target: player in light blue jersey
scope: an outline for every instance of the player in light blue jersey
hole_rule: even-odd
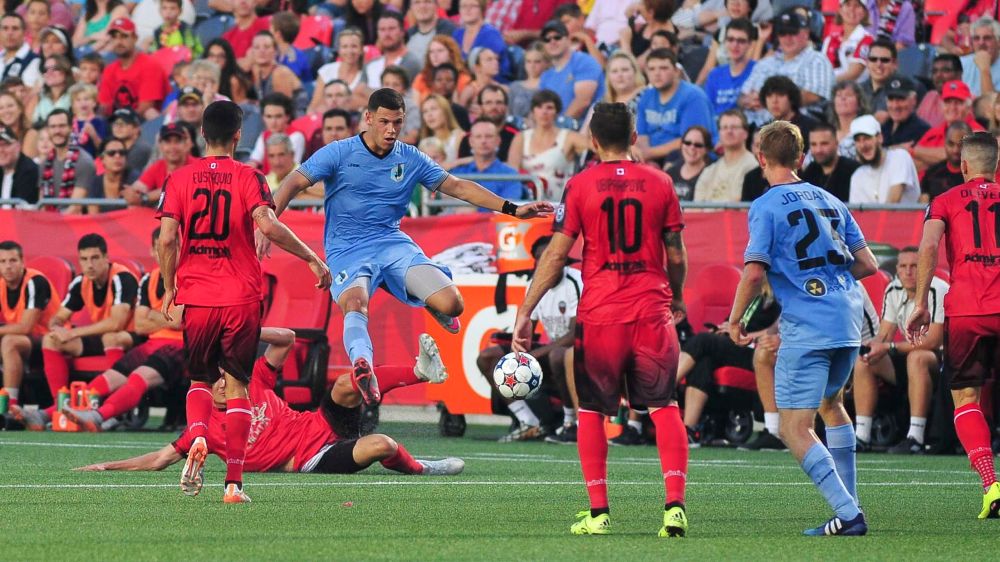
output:
[[[333,276],[332,295],[344,314],[344,344],[354,368],[354,382],[366,403],[378,403],[381,396],[373,370],[373,347],[368,331],[368,302],[375,289],[382,286],[399,300],[413,306],[424,306],[445,329],[452,333],[459,332],[458,316],[463,312],[464,304],[447,268],[431,261],[399,227],[416,184],[468,202],[475,206],[490,209],[524,219],[552,214],[553,205],[547,201],[518,205],[500,198],[477,183],[452,176],[413,146],[396,141],[405,117],[403,97],[393,90],[384,88],[370,95],[365,119],[368,128],[364,133],[326,145],[285,178],[274,195],[275,213],[280,214],[298,193],[318,181],[325,182],[325,253]],[[266,239],[258,238],[258,254],[261,258],[269,252]]]
[[[781,437],[837,515],[823,525],[806,531],[805,535],[864,535],[868,525],[859,507],[856,490],[855,434],[842,400],[842,391],[859,351],[864,298],[857,280],[877,272],[877,263],[858,226],[845,205],[827,191],[798,179],[794,172],[802,164],[803,142],[799,128],[786,121],[776,121],[761,129],[759,163],[771,188],[752,204],[749,214],[750,239],[744,256],[745,266],[729,321],[731,338],[744,345],[751,341],[739,323],[751,301],[760,294],[765,274],[782,309],[780,320],[781,343],[775,368],[775,396],[779,412]],[[828,450],[813,432],[817,409],[825,422]]]

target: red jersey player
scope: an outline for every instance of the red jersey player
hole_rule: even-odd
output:
[[[242,473],[251,418],[251,404],[247,393],[261,327],[262,275],[255,248],[254,226],[279,246],[307,262],[318,279],[317,288],[326,289],[331,283],[330,271],[322,260],[274,215],[270,191],[262,173],[231,158],[240,137],[242,110],[233,102],[221,101],[210,104],[203,113],[202,131],[207,143],[206,157],[175,171],[165,183],[157,214],[161,221],[158,255],[164,284],[162,313],[170,320],[172,304],[184,305],[183,326],[187,368],[192,383],[186,399],[188,430],[194,439],[181,478],[181,488],[187,495],[196,495],[202,487],[201,468],[208,453],[205,435],[212,410],[211,384],[220,378],[220,367],[225,371],[227,406],[226,442],[227,470],[224,501],[231,504],[249,501],[242,489]],[[178,240],[178,232],[183,229],[182,245]]]
[[[589,126],[601,164],[575,176],[566,186],[563,203],[556,213],[555,233],[535,272],[533,283],[517,315],[513,348],[524,353],[531,344],[531,314],[543,294],[560,279],[568,253],[578,235],[583,234],[583,292],[578,306],[574,358],[576,386],[579,398],[578,447],[591,510],[578,515],[583,519],[571,527],[572,534],[605,534],[610,533],[606,477],[607,441],[604,429],[604,416],[616,413],[623,384],[631,404],[648,406],[656,429],[656,437],[666,489],[666,502],[661,537],[684,536],[688,527],[684,504],[688,450],[687,433],[673,398],[679,349],[671,311],[683,312],[682,289],[687,267],[686,253],[681,236],[683,226],[680,206],[669,177],[660,171],[628,160],[629,146],[635,142],[634,117],[623,103],[598,103]]]
[[[981,387],[1000,363],[1000,186],[994,180],[998,159],[997,141],[991,133],[976,132],[964,137],[961,148],[961,169],[966,182],[950,189],[933,200],[927,211],[919,253],[916,305],[907,323],[907,337],[912,341],[920,341],[926,333],[931,319],[928,307],[929,287],[936,268],[940,239],[946,235],[946,252],[951,274],[951,288],[945,298],[945,368],[955,405],[954,421],[957,435],[966,451],[972,467],[981,476],[984,493],[980,519],[1000,517],[1000,485],[995,474],[990,430],[980,407]]]

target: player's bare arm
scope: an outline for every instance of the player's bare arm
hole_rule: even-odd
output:
[[[266,206],[258,206],[254,211],[252,216],[261,234],[283,249],[307,262],[310,268],[316,276],[318,280],[316,287],[320,289],[328,289],[333,281],[329,269],[322,259],[321,259],[285,225],[278,220],[273,210]]]
[[[285,328],[263,327],[261,331],[260,341],[269,344],[265,351],[264,356],[268,363],[273,366],[279,367],[284,363],[295,341],[295,331]]]
[[[878,263],[874,255],[869,247],[866,246],[853,253],[854,261],[850,270],[853,277],[857,280],[873,275],[878,271]]]
[[[530,349],[533,327],[530,318],[531,314],[544,294],[558,283],[562,277],[568,254],[576,239],[556,231],[541,258],[538,266],[535,271],[531,285],[523,302],[517,313],[517,317],[513,336],[512,347],[515,351],[525,352]]]
[[[437,190],[442,193],[463,200],[476,206],[500,212],[505,212],[505,203],[509,203],[477,183],[469,180],[461,179],[449,174]],[[550,216],[554,210],[552,203],[541,201],[516,206],[513,216],[522,219]]]
[[[675,315],[686,315],[686,306],[683,300],[683,288],[686,278],[688,264],[686,250],[681,231],[665,232],[663,238],[667,254],[667,272],[672,294],[671,308]],[[678,321],[683,318],[674,318]]]
[[[729,320],[728,334],[733,341],[740,345],[747,345],[753,340],[745,334],[740,324],[740,320],[751,301],[761,293],[766,275],[766,268],[764,264],[759,262],[750,262],[745,265],[737,290]]]
[[[41,314],[41,310],[34,308],[24,310],[21,319],[18,323],[7,324],[0,326],[0,336],[9,335],[28,335],[32,330],[36,324]]]
[[[118,304],[112,306],[107,317],[97,322],[83,326],[75,327],[68,331],[70,339],[92,335],[99,335],[110,332],[116,332],[124,330],[128,324],[130,317],[132,308],[132,304]]]
[[[147,335],[163,329],[181,330],[182,326],[181,318],[183,309],[183,305],[173,307],[174,314],[173,319],[169,319],[161,312],[146,306],[138,305],[136,309],[134,317],[135,327],[135,332],[142,335]]]
[[[125,471],[161,471],[184,458],[169,444],[158,450],[127,459],[92,464],[72,469],[76,471],[110,471],[114,470]]]
[[[168,321],[173,321],[173,316],[170,310],[173,304],[176,293],[176,271],[178,248],[178,242],[179,222],[172,217],[164,216],[160,219],[161,231],[160,236],[157,242],[156,248],[161,271],[161,277],[164,283],[163,303],[160,311]]]
[[[918,268],[916,293],[914,298],[915,306],[905,326],[905,334],[908,341],[912,343],[919,344],[927,335],[931,317],[928,307],[928,298],[930,286],[936,268],[940,242],[944,234],[946,225],[943,220],[935,219],[925,220],[922,238],[918,253]]]
[[[274,211],[275,217],[280,216],[287,207],[290,201],[296,197],[303,191],[312,185],[302,172],[297,169],[285,177],[276,191],[272,194],[273,202],[275,206]],[[258,230],[255,233],[255,241],[258,259],[263,259],[265,256],[270,257],[270,245],[271,241]]]

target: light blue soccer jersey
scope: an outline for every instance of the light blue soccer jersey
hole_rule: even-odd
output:
[[[861,230],[844,204],[825,190],[805,182],[774,186],[752,204],[749,214],[750,239],[744,255],[744,262],[760,262],[768,266],[768,279],[782,308],[780,327],[783,349],[830,349],[860,345],[861,323],[863,312],[863,289],[850,273],[854,253],[867,245]]]

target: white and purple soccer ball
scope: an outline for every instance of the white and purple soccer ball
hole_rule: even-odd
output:
[[[495,385],[502,396],[509,399],[523,399],[533,394],[541,385],[543,373],[539,363],[534,357],[526,353],[511,352],[502,357],[494,368],[493,379]]]

